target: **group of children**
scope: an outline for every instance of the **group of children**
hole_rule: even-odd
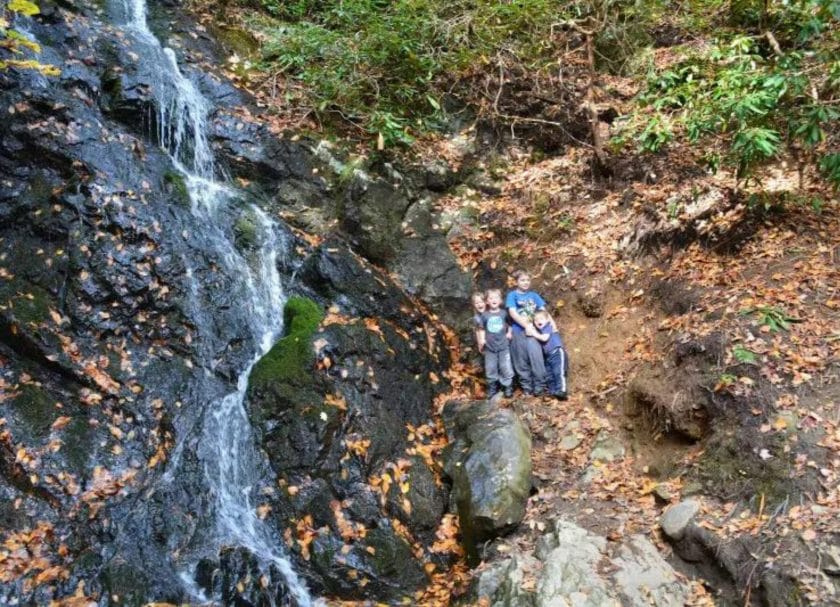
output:
[[[502,390],[506,398],[513,395],[514,370],[524,395],[548,395],[564,400],[568,398],[567,377],[569,360],[555,322],[546,309],[546,303],[538,293],[530,290],[531,278],[527,272],[520,270],[513,274],[517,287],[508,293],[502,306],[502,295],[500,289],[490,289],[485,293],[477,293],[473,295],[474,316],[473,320],[478,348],[484,357],[485,369],[489,399]]]

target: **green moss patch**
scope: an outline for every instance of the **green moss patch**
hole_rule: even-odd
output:
[[[54,305],[54,301],[50,294],[39,286],[20,280],[13,280],[9,282],[0,283],[0,305],[8,306],[10,312],[17,322],[24,325],[39,324],[47,321],[50,317],[49,310]]]
[[[187,207],[191,206],[190,194],[184,176],[175,171],[167,171],[163,177],[166,192],[171,195],[174,203],[180,206]]]
[[[250,387],[273,383],[285,383],[295,385],[305,385],[311,378],[311,368],[315,356],[312,344],[312,338],[324,316],[323,312],[317,303],[305,297],[291,297],[286,304],[284,311],[284,318],[287,334],[254,366],[249,379]]]

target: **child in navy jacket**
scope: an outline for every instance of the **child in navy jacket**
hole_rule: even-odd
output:
[[[547,374],[547,385],[549,393],[561,400],[567,400],[568,396],[567,378],[568,370],[568,359],[561,335],[552,327],[549,315],[544,311],[537,311],[534,316],[533,323],[536,329],[532,336],[542,343]]]

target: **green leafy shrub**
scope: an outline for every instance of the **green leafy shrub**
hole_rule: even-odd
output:
[[[731,4],[738,15],[739,30],[721,29],[715,46],[709,50],[693,50],[668,69],[650,75],[646,86],[638,97],[639,107],[626,126],[619,143],[635,138],[642,152],[656,152],[677,137],[694,145],[710,136],[721,137],[727,152],[722,156],[708,155],[707,166],[715,171],[721,163],[732,167],[739,183],[755,177],[755,169],[770,160],[789,154],[799,161],[802,169],[808,162],[817,165],[823,175],[837,187],[840,183],[840,157],[835,150],[840,143],[840,113],[832,101],[840,91],[840,70],[836,57],[840,49],[840,37],[837,33],[840,19],[840,3],[835,0],[802,0],[790,4],[745,1]],[[748,28],[760,26],[760,31],[752,32]]]
[[[495,0],[347,0],[337,3],[314,0],[260,0],[270,17],[253,18],[252,25],[259,29],[266,41],[263,47],[263,68],[282,73],[304,85],[308,102],[322,121],[341,120],[379,138],[382,145],[409,145],[417,133],[437,129],[443,124],[440,98],[445,94],[444,83],[454,81],[457,75],[488,64],[496,53],[505,53],[530,69],[555,62],[551,32],[552,24],[563,18],[567,6],[555,0],[522,0],[502,3]]]

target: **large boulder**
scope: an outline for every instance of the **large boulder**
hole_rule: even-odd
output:
[[[513,529],[523,520],[531,486],[531,438],[525,427],[511,409],[501,409],[495,401],[451,401],[444,406],[443,419],[452,445],[444,468],[452,481],[452,498],[459,514],[465,547],[473,559],[477,557],[477,545]]]
[[[643,535],[634,535],[618,545],[608,543],[606,539],[567,520],[559,519],[539,541],[535,555],[516,552],[480,573],[473,584],[472,594],[476,600],[483,600],[493,607],[553,607],[559,605],[574,605],[580,607],[647,607],[651,605],[662,607],[676,607],[686,604],[687,590],[653,544]],[[533,581],[526,586],[523,581],[528,577]]]
[[[441,335],[387,275],[366,263],[338,240],[330,240],[314,251],[304,263],[300,273],[312,299],[291,297],[286,310],[287,333],[252,370],[248,391],[249,413],[282,489],[266,498],[274,523],[286,531],[289,547],[316,592],[348,598],[393,601],[406,599],[428,581],[424,561],[439,559],[428,551],[435,540],[435,530],[445,510],[447,495],[435,465],[417,449],[424,434],[411,428],[432,428],[431,407],[435,396],[443,389],[448,357]]]

